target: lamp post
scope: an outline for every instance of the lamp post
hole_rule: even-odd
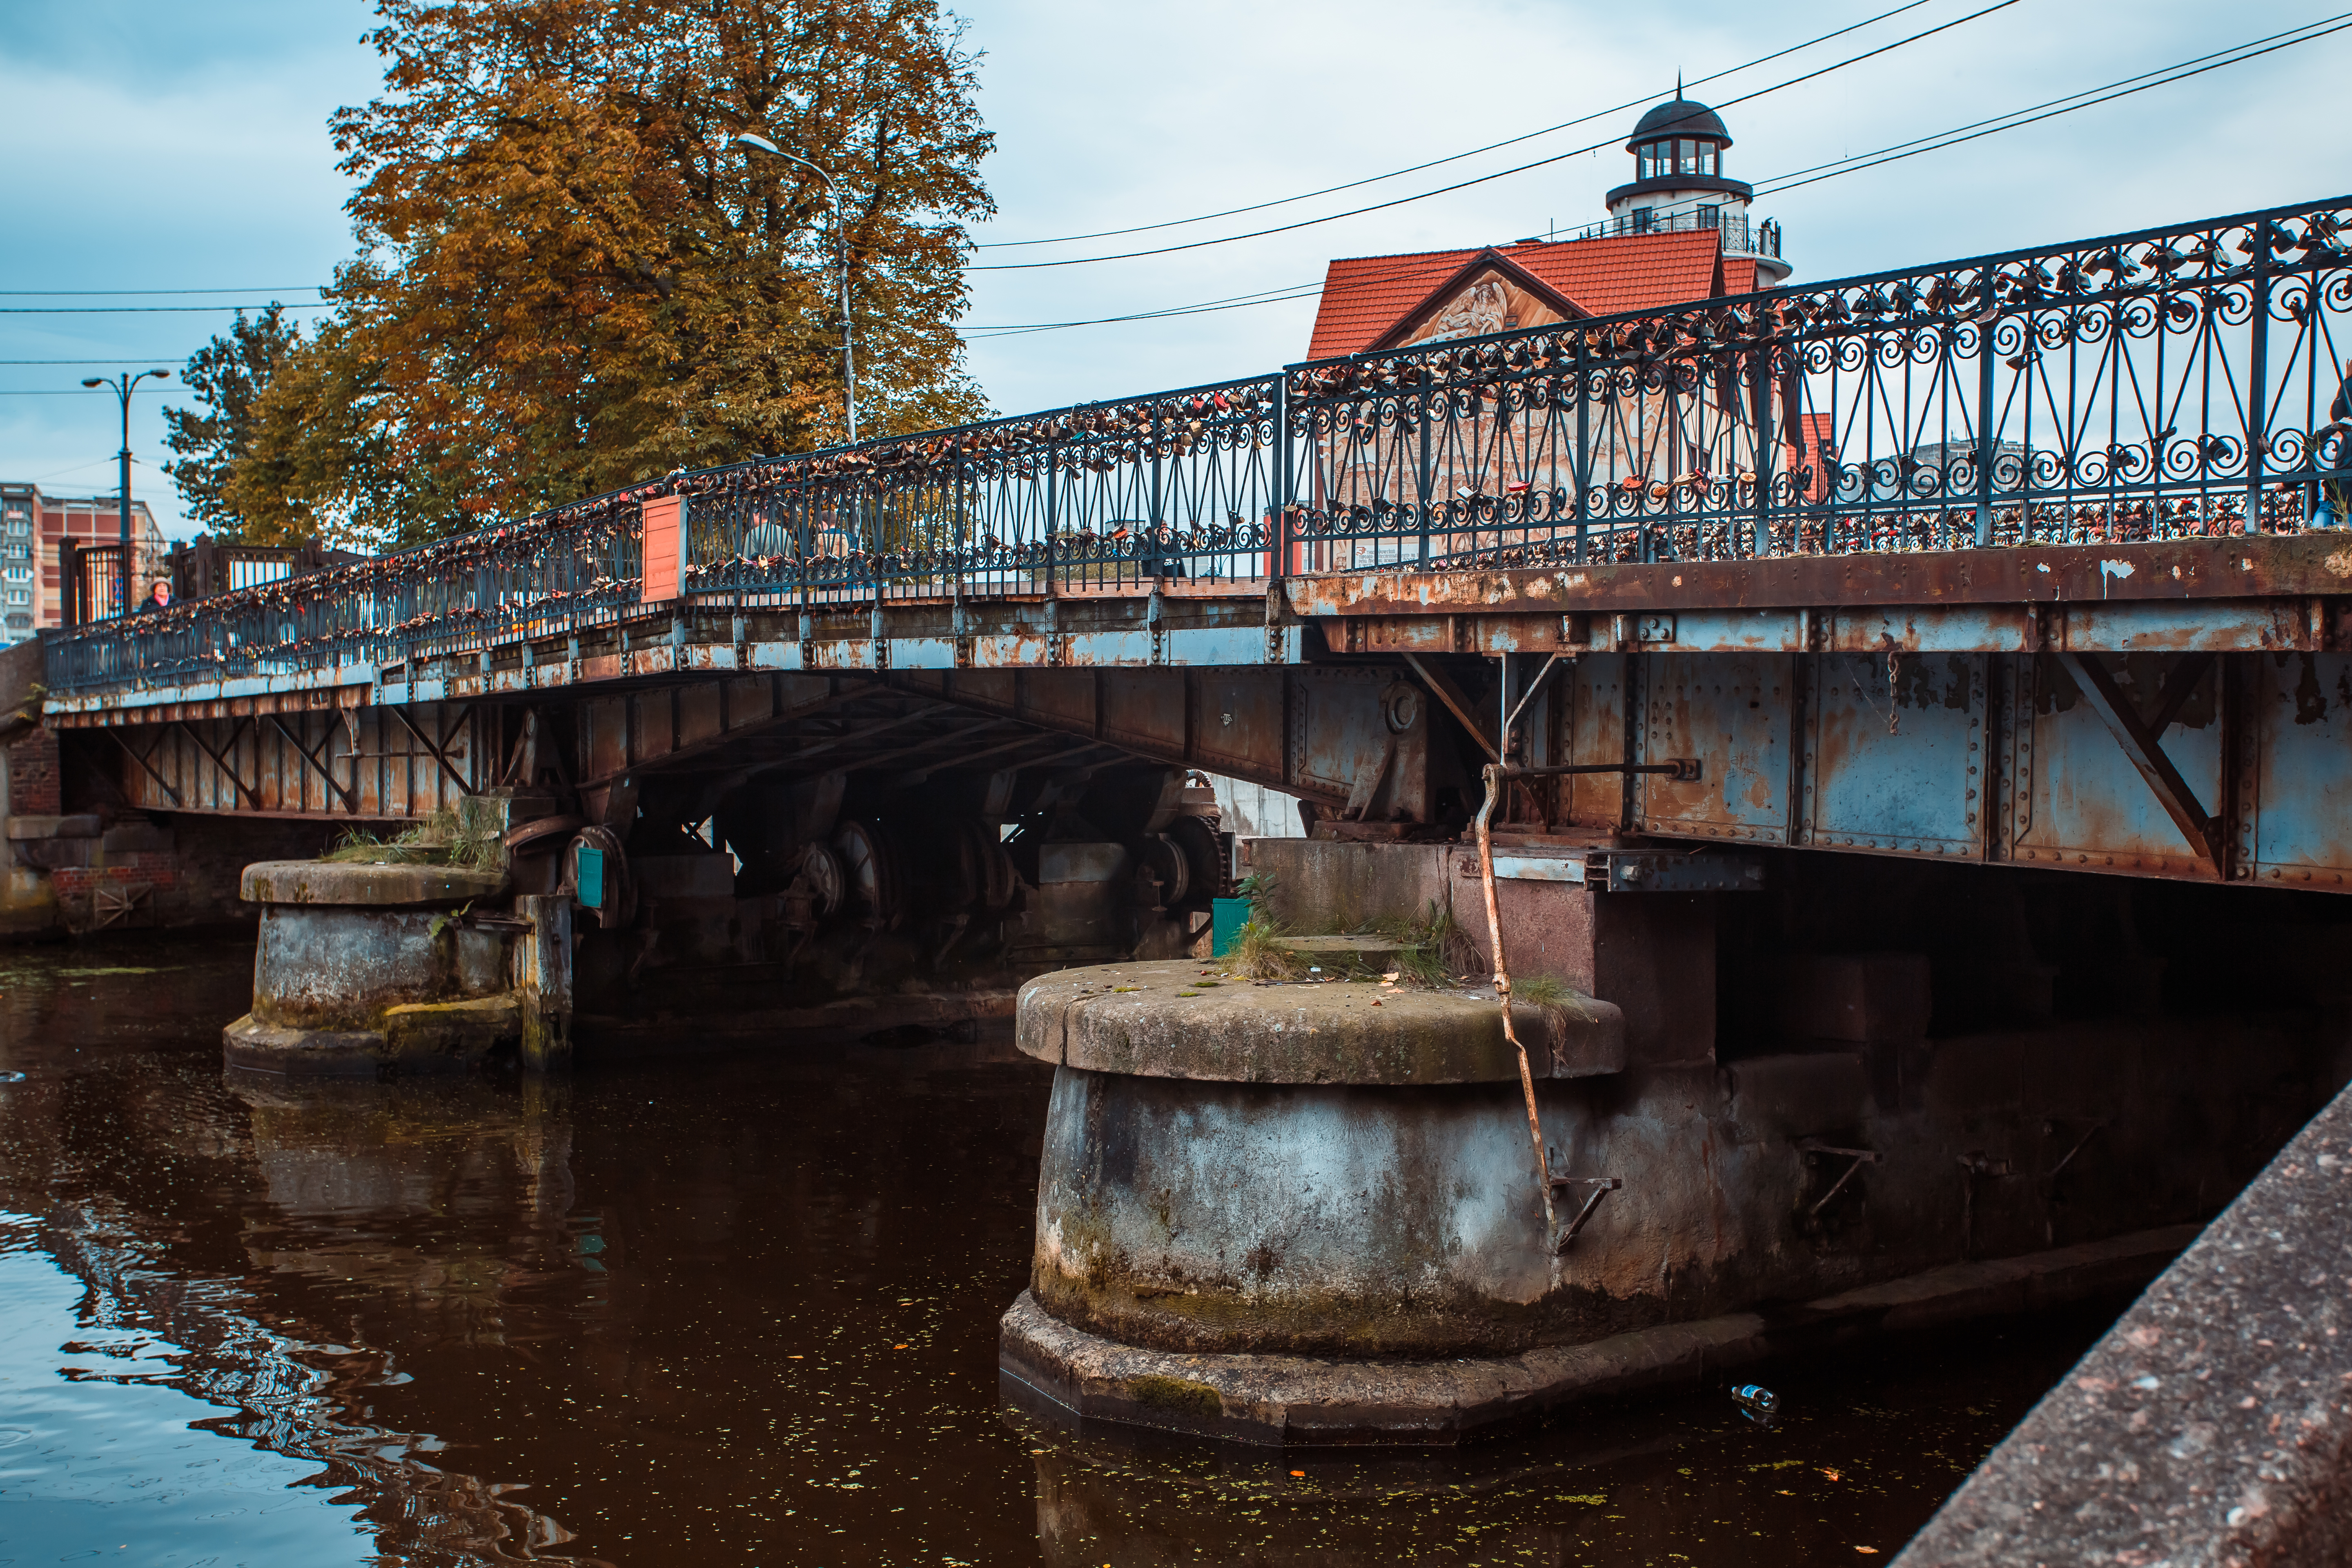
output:
[[[784,151],[768,139],[752,133],[740,132],[731,137],[731,143],[798,163],[816,174],[827,188],[832,208],[838,274],[838,304],[842,321],[842,354],[845,378],[847,439],[853,445],[858,440],[856,407],[856,381],[853,340],[850,312],[848,258],[840,195],[837,186],[827,171],[809,160]]]
[[[131,394],[141,381],[152,377],[160,380],[170,380],[171,372],[164,369],[152,369],[134,374],[124,373],[112,377],[89,377],[81,381],[84,388],[110,387],[118,393],[121,419],[121,447],[120,452],[120,557],[119,561],[120,614],[127,616],[132,612],[131,454],[129,445],[128,416]]]

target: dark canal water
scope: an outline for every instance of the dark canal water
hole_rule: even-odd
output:
[[[855,1048],[827,1058],[585,1071],[562,1089],[479,1081],[322,1088],[223,1080],[217,1033],[249,992],[249,945],[152,941],[0,956],[0,1564],[615,1563],[647,1564],[1780,1564],[1884,1562],[2098,1332],[2098,1316],[1912,1342],[1770,1370],[1790,1417],[1769,1433],[1740,1422],[1721,1392],[1579,1417],[1539,1439],[1416,1459],[1297,1458],[1072,1436],[1000,1406],[993,1354],[996,1317],[1024,1283],[1046,1071],[970,1047]]]

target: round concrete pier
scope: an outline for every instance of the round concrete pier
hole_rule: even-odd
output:
[[[1350,1358],[1505,1356],[1577,1331],[1580,1291],[1562,1286],[1548,1236],[1517,1063],[1491,995],[1409,991],[1367,980],[1258,984],[1180,960],[1062,971],[1024,986],[1019,1004],[1019,1048],[1057,1067],[1042,1158],[1032,1287],[1004,1321],[1004,1370],[1038,1387],[1064,1384],[1110,1346],[1171,1352],[1210,1363],[1270,1353]],[[1569,1011],[1518,1007],[1513,1024],[1543,1082],[1618,1072],[1625,1056],[1621,1016],[1604,1003]]]
[[[343,1077],[464,1068],[522,1028],[512,981],[511,931],[477,927],[459,911],[504,890],[505,872],[444,866],[299,862],[265,862],[246,868],[240,896],[261,906],[252,1011],[224,1030],[225,1059],[232,1067],[275,1073]]]

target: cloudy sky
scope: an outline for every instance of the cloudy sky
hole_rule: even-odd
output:
[[[1901,0],[1790,5],[1462,0],[1437,6],[1389,0],[1198,0],[1180,7],[967,0],[968,46],[983,53],[982,109],[999,141],[986,172],[1002,210],[982,242],[1048,239],[1188,218],[1355,182],[1671,92],[1675,73],[1705,78],[1885,12]],[[113,397],[78,390],[82,375],[182,362],[227,319],[185,295],[72,298],[56,290],[230,289],[234,300],[308,299],[350,247],[325,118],[378,85],[360,0],[77,0],[0,7],[0,479],[35,480],[54,493],[111,492],[118,433]],[[1154,257],[973,273],[972,367],[1004,412],[1257,372],[1304,354],[1312,298],[1112,325],[1008,333],[998,329],[1123,315],[1312,286],[1328,257],[1501,242],[1593,221],[1607,188],[1631,176],[1621,142],[1638,107],[1421,172],[1251,214],[1110,239],[982,248],[978,266],[1092,257],[1298,223],[1570,153],[1542,166],[1376,212]],[[2352,30],[2013,131],[1759,198],[1757,212],[1780,218],[1798,279],[1820,279],[2342,194],[2347,184],[2340,99],[2352,62]],[[1928,0],[1861,29],[1692,89],[1723,110],[1736,140],[1725,172],[1758,183],[2092,90],[2336,15],[2325,5],[2022,0],[1806,82],[1779,84],[1981,10],[1994,0]],[[182,532],[161,461],[160,399],[142,389],[132,423],[136,488]],[[127,303],[138,312],[26,313]]]

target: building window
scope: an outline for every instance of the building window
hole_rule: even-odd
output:
[[[29,605],[32,602],[30,590],[23,588],[11,588],[6,592],[6,603],[12,605]]]
[[[1637,163],[1638,176],[1643,180],[1664,176],[1671,171],[1671,143],[1659,142],[1644,144],[1639,149]]]
[[[1647,206],[1634,208],[1632,214],[1633,231],[1638,233],[1650,232],[1655,227],[1655,208]]]
[[[1697,209],[1697,226],[1705,231],[1720,227],[1720,206],[1714,205],[1702,205]]]

